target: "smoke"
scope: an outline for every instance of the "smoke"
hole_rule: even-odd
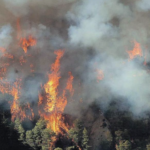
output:
[[[138,1],[136,4],[138,9],[140,9],[142,11],[146,11],[150,10],[150,1],[146,0],[140,0],[142,1]]]
[[[131,107],[131,111],[136,115],[149,110],[149,96],[150,90],[148,89],[150,77],[146,67],[142,66],[144,60],[138,57],[137,60],[129,61],[129,57],[127,51],[133,49],[134,45],[133,40],[135,40],[141,43],[143,54],[148,50],[147,57],[147,61],[149,61],[149,53],[148,49],[149,45],[149,28],[148,24],[150,23],[147,11],[149,10],[149,1],[144,0],[142,1],[137,1],[126,3],[126,4],[121,1],[117,0],[100,0],[88,1],[82,0],[74,5],[67,15],[68,20],[72,23],[69,28],[68,33],[69,37],[69,41],[71,44],[84,49],[85,51],[90,48],[95,53],[87,63],[88,65],[88,71],[84,77],[85,92],[84,90],[85,97],[87,97],[91,100],[98,99],[102,105],[103,104],[107,105],[114,97],[124,97],[126,101]],[[95,69],[103,70],[105,78],[97,84],[95,81],[97,75]]]
[[[12,27],[8,24],[9,25],[6,25],[0,28],[0,43],[1,47],[7,48],[11,42],[12,41],[12,37],[11,34],[13,31]]]
[[[149,12],[150,4],[148,0],[127,1],[121,0],[95,0],[91,1],[83,0],[58,0],[54,1],[44,0],[35,0],[31,1],[27,0],[17,0],[13,1],[9,0],[1,0],[1,9],[0,10],[4,17],[0,16],[0,47],[6,48],[6,51],[14,56],[13,60],[7,58],[2,60],[5,63],[9,63],[7,70],[6,79],[13,84],[16,78],[22,78],[23,82],[22,97],[22,101],[26,101],[37,102],[41,83],[44,84],[47,80],[47,75],[50,70],[50,66],[55,61],[56,55],[54,54],[54,50],[61,49],[65,50],[65,54],[61,60],[61,66],[60,70],[61,74],[61,80],[60,87],[64,87],[68,76],[68,72],[71,71],[74,77],[74,81],[73,85],[75,90],[74,98],[77,102],[81,99],[86,102],[85,106],[96,100],[102,105],[108,105],[113,98],[114,97],[121,97],[125,98],[127,103],[131,106],[131,110],[134,114],[138,115],[143,112],[149,110],[149,95],[150,91],[148,87],[149,86],[150,76],[148,71],[149,67],[148,63],[150,58],[149,52],[150,28]],[[29,49],[26,55],[23,50],[19,45],[17,39],[17,34],[20,32],[17,27],[16,23],[18,19],[20,19],[21,37],[27,37],[31,35],[36,38],[37,42],[35,46],[27,48]],[[129,61],[128,51],[133,49],[134,45],[133,41],[140,42],[144,57],[146,53],[146,57],[138,58]],[[98,72],[95,70],[102,70],[104,74],[104,79],[98,82],[97,81]],[[142,65],[145,58],[147,62],[147,66]],[[31,70],[35,71],[33,76]],[[71,113],[69,108],[67,113]]]
[[[5,5],[15,16],[19,16],[26,15],[28,12],[28,4],[29,0],[13,0],[15,1],[8,0],[4,0]]]

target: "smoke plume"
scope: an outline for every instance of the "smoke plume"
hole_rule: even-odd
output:
[[[81,99],[88,105],[97,99],[100,104],[107,105],[115,97],[123,97],[127,103],[131,106],[131,111],[137,115],[146,111],[149,110],[149,97],[150,91],[149,86],[150,76],[149,71],[150,50],[149,52],[150,28],[150,21],[149,17],[150,3],[148,0],[136,0],[132,1],[116,0],[63,0],[65,1],[58,0],[54,1],[44,0],[35,0],[31,1],[27,0],[1,0],[0,14],[0,47],[6,48],[6,52],[13,55],[13,60],[6,58],[4,59],[2,54],[0,55],[3,63],[9,63],[5,77],[5,79],[13,84],[16,78],[22,78],[23,82],[22,97],[22,101],[27,100],[33,102],[37,102],[41,83],[45,84],[47,80],[47,73],[50,72],[50,67],[56,57],[54,53],[55,50],[60,49],[65,51],[63,58],[61,60],[61,66],[60,70],[61,74],[61,84],[60,89],[65,86],[64,84],[68,77],[68,72],[71,71],[74,77],[74,81],[73,84],[75,91],[73,98],[77,101]],[[26,38],[31,35],[36,39],[37,43],[34,47],[30,46],[26,55],[24,57],[24,52],[22,48],[18,46],[17,38],[20,36]],[[140,44],[142,51],[142,57],[137,57],[131,60],[129,58],[129,51],[133,50],[135,45],[135,41]],[[103,79],[97,82],[98,70],[102,70],[104,75]],[[34,70],[34,76],[32,76],[31,70]],[[72,113],[69,108],[67,113]],[[146,65],[142,64],[146,61]]]

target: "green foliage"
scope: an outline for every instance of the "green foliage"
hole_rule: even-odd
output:
[[[66,148],[68,149],[66,150],[72,150],[76,148],[74,147],[82,147],[83,150],[88,150],[90,146],[88,145],[89,141],[88,133],[86,129],[85,127],[84,129],[83,123],[81,121],[77,120],[76,120],[74,124],[74,128],[71,128],[69,131],[69,136],[72,140],[74,142],[74,146]]]
[[[77,120],[76,120],[74,124],[74,128],[71,128],[69,131],[69,136],[72,140],[73,139],[74,142],[78,144],[80,144],[80,143],[82,139],[83,129],[83,125],[81,121]]]
[[[83,131],[82,142],[82,146],[83,150],[88,150],[89,148],[88,144],[89,140],[88,134],[86,129],[85,127]]]
[[[57,147],[59,148],[55,148],[54,150],[62,150],[64,149]]]
[[[46,121],[42,119],[39,119],[37,123],[36,124],[37,127],[41,130],[46,128]]]
[[[54,132],[53,132],[49,129],[44,129],[42,132],[42,136],[41,134],[42,138],[42,142],[41,147],[42,145],[42,150],[49,150],[50,146],[51,148],[52,137],[55,135]]]
[[[32,130],[25,131],[21,124],[20,120],[18,119],[16,119],[15,122],[15,126],[14,126],[17,131],[18,131],[19,135],[19,140],[23,142],[24,144],[28,144],[29,145],[33,148],[36,149],[49,150],[50,146],[51,148],[52,137],[54,137],[55,136],[54,131],[53,133],[50,129],[46,128],[46,121],[42,119],[38,120],[38,121],[35,126]]]
[[[146,150],[150,150],[150,144],[147,144],[146,146]]]
[[[77,131],[73,128],[72,127],[69,131],[69,136],[72,140],[73,139],[74,142],[78,143],[79,139],[78,136],[79,136]]]
[[[35,141],[35,145],[38,147],[39,146],[41,146],[42,140],[42,135],[41,137],[42,131],[46,128],[46,124],[45,120],[41,119],[39,121],[38,119],[38,123],[37,121],[35,128],[34,126],[34,129],[32,129],[33,135]]]
[[[26,132],[26,143],[32,147],[35,148],[34,139],[33,134],[34,133],[30,130]]]
[[[75,148],[75,146],[69,146],[71,147],[67,147],[66,150],[74,150]]]
[[[19,127],[21,124],[20,120],[18,119],[20,118],[17,118],[14,123],[15,124],[14,128],[18,131]]]
[[[131,150],[131,143],[127,140],[123,141],[125,140],[121,140],[117,146],[116,145],[116,150]]]
[[[19,140],[21,140],[24,144],[25,142],[25,131],[23,127],[21,126],[23,125],[19,125],[18,130],[19,135],[20,133]]]

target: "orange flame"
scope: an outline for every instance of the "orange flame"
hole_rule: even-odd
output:
[[[137,56],[143,57],[141,56],[143,56],[142,51],[140,44],[141,43],[139,43],[135,41],[134,42],[134,46],[133,50],[129,51],[126,52],[129,54],[129,58],[132,59],[133,59]]]
[[[70,91],[71,95],[75,94],[74,93],[74,90],[72,85],[74,77],[73,76],[71,72],[67,73],[69,74],[69,80],[68,78],[66,89]]]
[[[60,71],[59,73],[60,67],[60,60],[64,53],[64,51],[60,50],[56,51],[55,52],[56,56],[57,56],[55,61],[51,66],[51,71],[52,73],[48,75],[49,79],[48,81],[43,87],[46,93],[46,106],[44,106],[44,113],[40,111],[39,110],[39,114],[45,118],[48,122],[47,127],[49,127],[56,133],[62,133],[61,129],[62,129],[67,132],[68,132],[68,124],[67,126],[64,122],[64,118],[62,114],[67,104],[66,91],[67,90],[69,90],[73,95],[73,89],[72,85],[73,79],[74,78],[71,73],[71,72],[69,73],[70,77],[68,80],[67,85],[65,90],[63,91],[62,96],[58,96],[58,89],[60,77]],[[41,97],[43,96],[39,94],[39,103],[37,104],[41,105],[44,104],[44,97]]]
[[[23,49],[26,54],[27,52],[28,47],[36,45],[36,39],[31,36],[33,35],[29,35],[27,38],[23,38],[21,30],[20,21],[20,19],[17,19],[17,39],[19,40],[19,44]]]
[[[33,46],[36,45],[36,39],[34,38],[30,35],[27,39],[25,38],[21,38],[20,41],[20,45],[23,49],[26,54],[27,52],[27,50],[29,46]]]
[[[20,110],[19,103],[19,99],[20,91],[19,93],[20,89],[20,81],[19,80],[15,82],[11,91],[11,95],[15,98],[14,99],[11,105],[11,109],[12,121],[14,121],[14,119],[18,117],[19,119],[20,117],[22,121],[26,116],[24,110],[23,112],[21,108]]]

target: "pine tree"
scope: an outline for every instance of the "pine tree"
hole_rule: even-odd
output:
[[[89,148],[88,144],[89,140],[88,134],[86,129],[85,127],[83,131],[82,142],[82,146],[83,150],[88,150]]]
[[[75,122],[75,128],[77,132],[78,136],[78,142],[79,144],[82,139],[83,129],[83,123],[81,121],[77,119]]]
[[[26,143],[32,147],[35,148],[34,140],[33,136],[33,132],[30,130],[26,132]]]
[[[75,142],[78,143],[79,139],[78,136],[79,138],[78,132],[73,128],[71,128],[68,133],[69,133],[69,137]]]
[[[46,128],[46,121],[43,119],[39,119],[37,123],[36,122],[36,127],[37,125],[40,130],[41,128],[41,130]]]
[[[20,120],[18,119],[20,118],[17,118],[14,123],[15,124],[14,128],[18,131],[19,127],[21,124]]]
[[[77,119],[74,124],[74,128],[71,128],[69,131],[69,136],[72,140],[73,139],[74,142],[80,145],[82,140],[83,129],[83,125],[82,122]]]
[[[51,148],[52,137],[55,135],[54,132],[53,132],[49,129],[48,128],[43,130],[41,135],[42,137],[42,142],[41,147],[42,145],[42,150],[49,150],[50,146]]]
[[[33,130],[32,128],[33,136],[35,141],[35,145],[37,145],[37,147],[41,145],[42,140],[41,133],[42,132],[38,126],[35,126]]]
[[[46,127],[46,121],[42,119],[39,119],[41,120],[37,120],[39,121],[37,122],[35,127],[34,128],[33,130],[32,128],[33,135],[35,142],[36,147],[40,147],[42,142],[42,133],[43,131]]]
[[[25,131],[21,124],[20,124],[18,128],[18,132],[20,135],[19,136],[19,140],[21,140],[24,144],[25,142]]]
[[[131,143],[127,140],[123,141],[125,140],[121,140],[117,146],[116,144],[116,149],[119,150],[131,150]]]

